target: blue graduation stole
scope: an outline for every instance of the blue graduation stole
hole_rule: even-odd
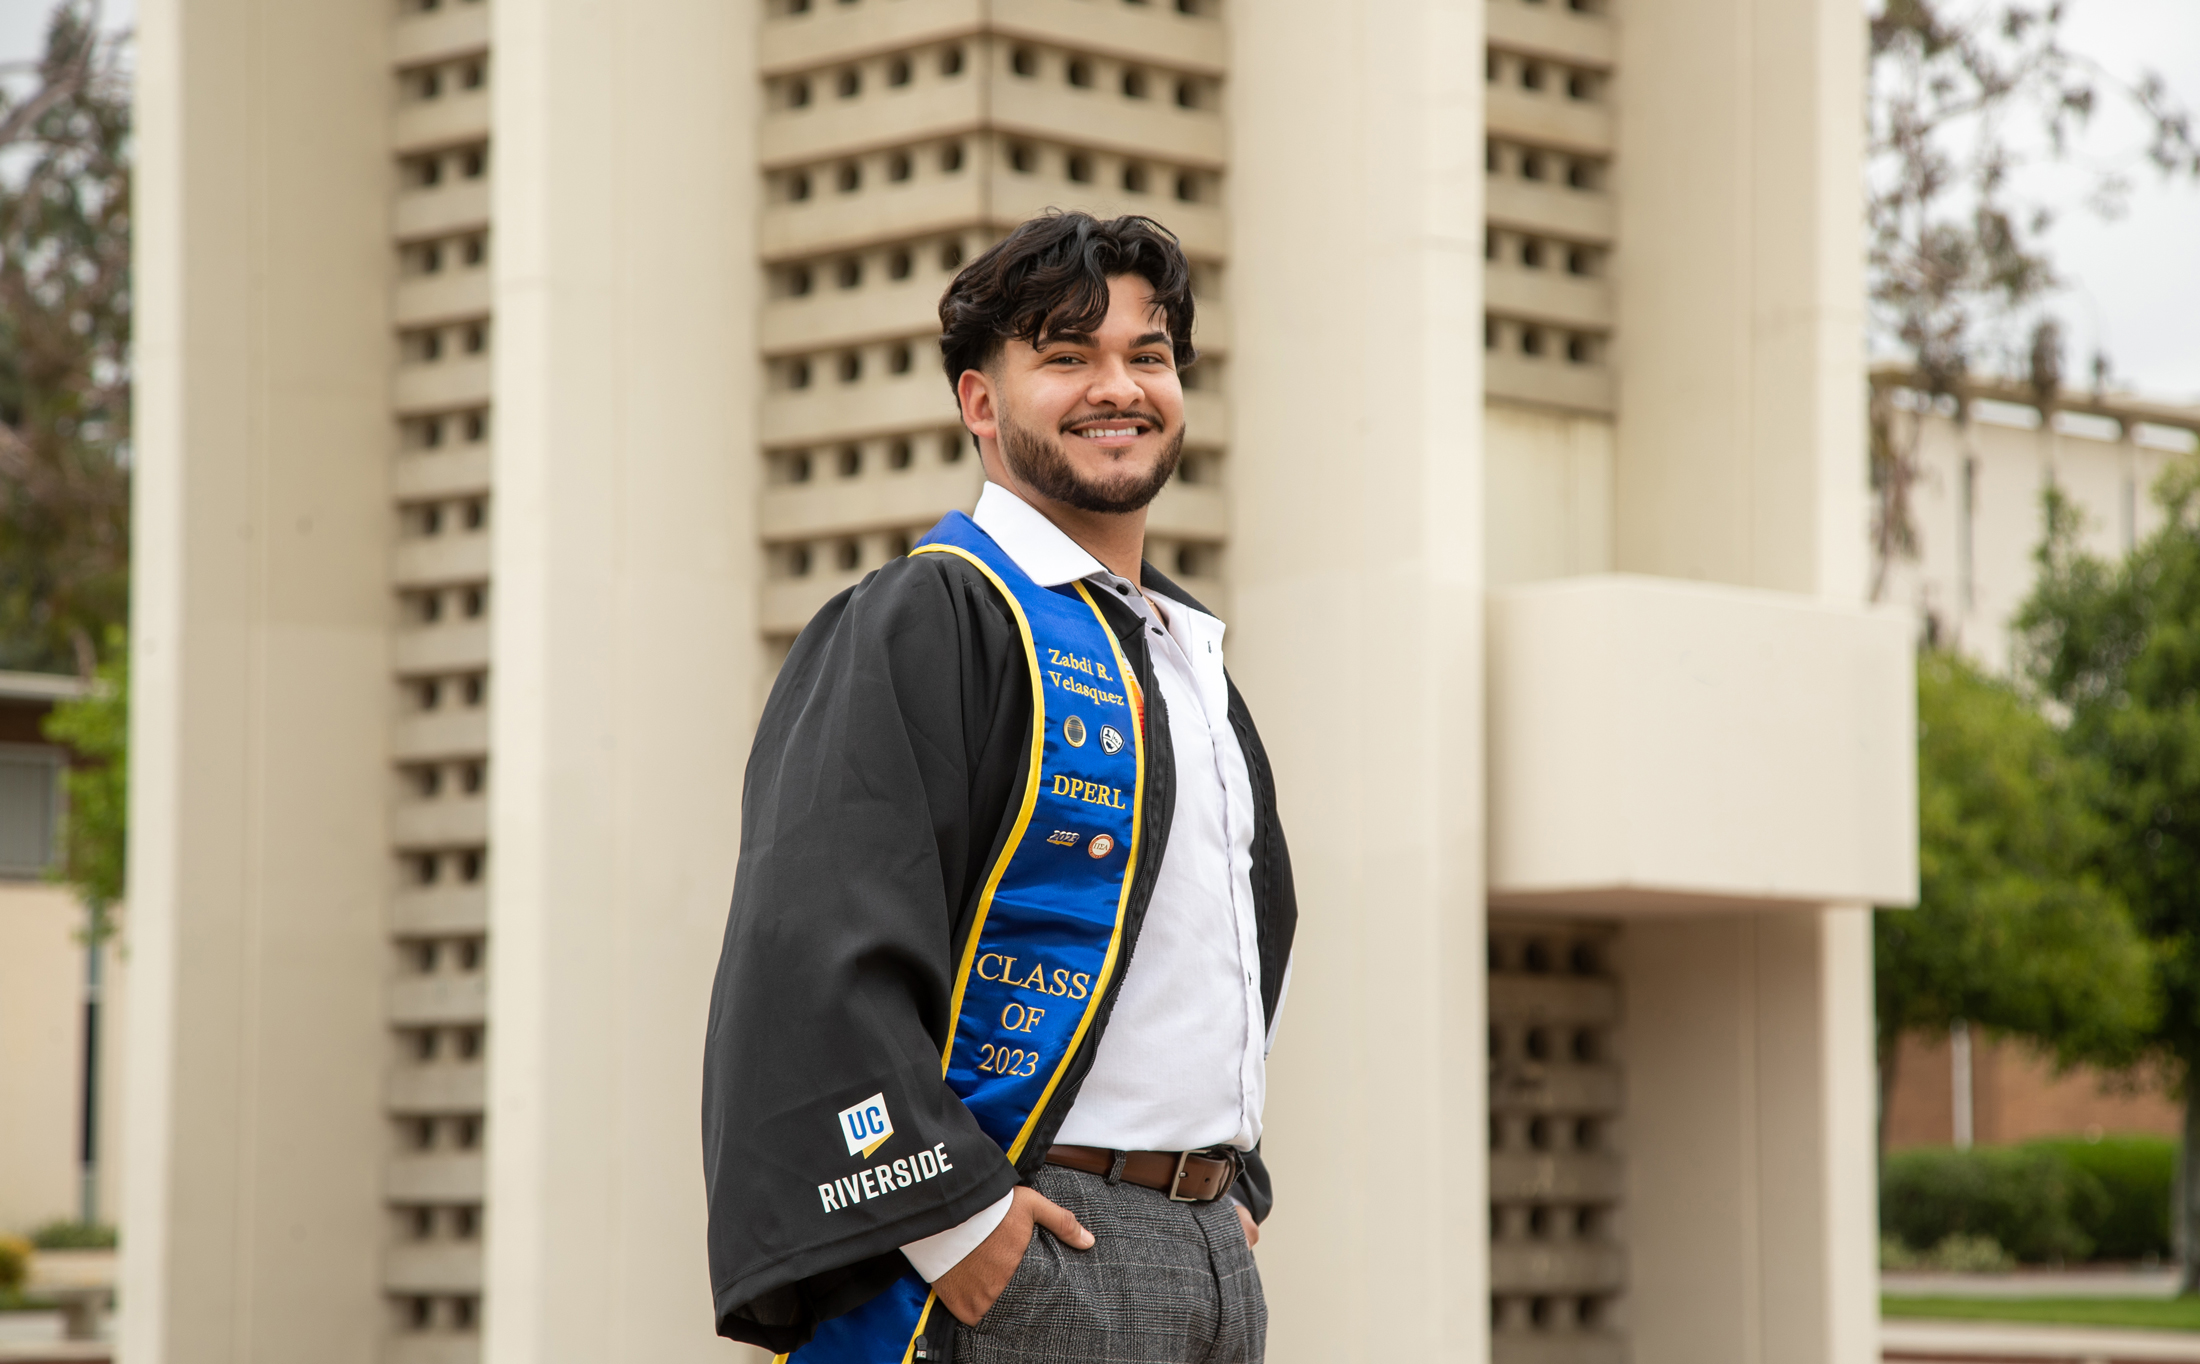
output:
[[[980,570],[1011,608],[1026,652],[1033,695],[1032,749],[1026,788],[1011,831],[985,882],[955,978],[950,1010],[956,1021],[942,1058],[944,1079],[1013,1163],[1022,1156],[1039,1116],[1065,1075],[1121,962],[1123,920],[1137,859],[1145,761],[1142,732],[1143,699],[1113,631],[1082,582],[1047,589],[1032,581],[968,515],[953,511],[911,553],[955,554]],[[927,1282],[912,1269],[864,1306],[823,1323],[814,1338],[790,1356],[798,1364],[913,1364],[916,1343],[939,1306]]]

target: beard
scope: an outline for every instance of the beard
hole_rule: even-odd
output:
[[[999,422],[1000,449],[1006,466],[1034,490],[1048,498],[1087,512],[1113,515],[1137,511],[1149,505],[1174,474],[1180,461],[1184,434],[1182,427],[1168,436],[1159,458],[1148,470],[1120,467],[1096,478],[1081,476],[1061,445],[1059,434],[1049,436],[1024,426],[1003,414]]]

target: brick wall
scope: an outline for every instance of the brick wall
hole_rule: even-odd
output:
[[[1973,1035],[1973,1136],[1979,1144],[2008,1144],[2046,1136],[2098,1133],[2142,1133],[2175,1136],[2181,1128],[2181,1109],[2159,1076],[2117,1077],[2084,1067],[2058,1076],[2050,1063],[2022,1043]],[[1949,1042],[1944,1035],[1929,1039],[1912,1034],[1901,1043],[1888,1115],[1888,1148],[1950,1144],[1954,1113]]]

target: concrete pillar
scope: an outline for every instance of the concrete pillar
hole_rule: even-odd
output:
[[[1867,573],[1860,185],[1863,16],[1840,0],[1665,0],[1631,16],[1621,29],[1619,351],[1615,566],[1622,570],[1762,587],[1850,603],[1861,600]],[[1876,1357],[1870,914],[1845,907],[1639,920],[1626,926],[1630,1329],[1635,1364],[1862,1364]]]
[[[1380,0],[1319,6],[1233,7],[1232,262],[1236,325],[1232,662],[1272,753],[1302,908],[1293,991],[1272,1062],[1266,1142],[1279,1200],[1259,1252],[1271,1313],[1270,1358],[1293,1360],[1482,1360],[1488,1348],[1482,829],[1481,6],[1468,0]]]
[[[1619,412],[1615,567],[1619,569],[1856,599],[1865,588],[1867,545],[1861,178],[1863,15],[1840,0],[1656,0],[1620,24],[1619,204],[1618,319]]]
[[[386,848],[388,326],[386,11],[378,7],[152,0],[139,9],[135,239],[138,446],[135,453],[131,837],[132,955],[122,1347],[134,1364],[249,1364],[310,1358],[335,1364],[374,1359],[384,1317],[374,1269],[381,1242],[383,903],[392,869]]]
[[[736,860],[743,765],[757,709],[754,409],[753,9],[701,0],[610,7],[567,0],[498,0],[494,13],[496,168],[497,484],[493,849],[489,1204],[484,1353],[490,1361],[721,1360],[704,1266],[697,1082],[708,992]]]
[[[1630,1257],[1629,1332],[1635,1364],[1866,1364],[1877,1357],[1869,916],[1866,910],[1846,908],[1817,912],[1720,914],[1634,921],[1623,930],[1621,952],[1627,983],[1626,1242]]]

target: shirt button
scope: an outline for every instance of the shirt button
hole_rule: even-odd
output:
[[[1118,584],[1117,587],[1119,594],[1128,595],[1131,589],[1126,585]]]

